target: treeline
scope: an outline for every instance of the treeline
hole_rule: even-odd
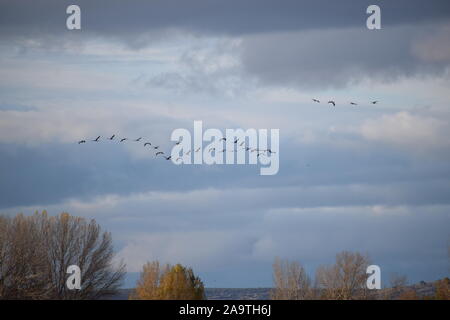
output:
[[[402,300],[434,299],[443,300],[450,300],[450,278],[445,278],[434,283],[434,293],[424,296],[419,296],[413,288],[407,285],[407,277],[396,274],[391,275],[389,287],[379,290],[369,290],[366,283],[368,276],[366,273],[367,268],[370,264],[370,260],[368,256],[355,252],[344,251],[337,254],[335,263],[331,265],[318,267],[315,273],[314,281],[308,276],[304,268],[299,262],[280,259],[276,257],[273,267],[273,273],[274,287],[271,292],[271,299],[278,300],[357,300],[376,299],[391,300],[395,299]]]
[[[125,266],[123,262],[115,263],[111,234],[102,230],[95,220],[90,221],[64,213],[53,217],[44,212],[30,216],[18,215],[14,217],[0,216],[0,299],[98,299],[117,294],[125,275]],[[339,300],[362,299],[450,299],[450,280],[446,278],[435,283],[434,293],[426,297],[419,297],[416,292],[406,285],[406,277],[397,275],[392,276],[390,287],[382,290],[368,290],[366,284],[368,275],[366,271],[370,263],[369,257],[356,252],[345,251],[337,254],[334,264],[318,267],[313,281],[300,262],[275,259],[273,266],[273,276],[274,286],[271,292],[271,298],[278,300],[307,300],[328,299]],[[206,299],[204,285],[200,278],[194,274],[193,270],[180,264],[172,265],[161,265],[157,260],[144,265],[136,287],[129,298],[136,300],[197,300]],[[66,282],[68,277],[67,270],[72,264],[79,267],[82,281],[81,290],[70,290]]]

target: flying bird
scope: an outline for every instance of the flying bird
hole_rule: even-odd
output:
[[[125,142],[123,141],[128,140],[128,138],[123,138],[119,141],[121,142]]]
[[[196,149],[195,152],[197,153],[201,148],[200,147]]]
[[[219,143],[221,141],[226,141],[226,138],[222,137],[224,138],[219,139]]]
[[[327,104],[332,104],[333,106],[337,105],[335,103],[335,101],[331,100],[327,102],[329,103]]]
[[[234,144],[238,144],[237,143],[239,139],[240,138],[236,138],[234,141]]]
[[[142,138],[143,137],[139,137],[139,138],[134,140],[134,141],[139,142]]]
[[[158,146],[157,146],[152,147],[156,150],[160,147]]]
[[[91,141],[98,142],[100,138],[100,137],[99,135],[96,139],[95,139]]]
[[[86,140],[81,140],[77,143],[79,144],[86,143]]]
[[[215,151],[215,148],[211,148],[207,151],[210,152]]]
[[[185,155],[189,155],[191,152],[191,150],[188,150],[185,154]]]
[[[312,100],[317,103],[320,103],[320,100],[316,99],[313,98]]]
[[[275,153],[277,153],[270,150],[272,149],[267,149],[266,152],[270,154]]]
[[[351,102],[349,103],[352,105],[357,105],[357,103]]]
[[[144,147],[148,145],[152,146],[151,145],[151,143],[150,142],[146,142],[145,144],[144,142]]]
[[[112,135],[109,139],[109,140],[113,140],[115,136],[116,135]]]
[[[372,104],[376,104],[380,101],[371,101]]]
[[[164,157],[166,160],[170,160],[171,158],[171,156],[167,156],[169,157]]]
[[[164,154],[164,152],[160,151],[156,153],[155,156],[158,156],[160,154]]]

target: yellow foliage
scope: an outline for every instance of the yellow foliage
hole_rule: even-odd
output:
[[[204,287],[202,282],[199,278],[195,276],[191,268],[187,268],[179,264],[173,266],[165,265],[162,269],[158,261],[146,263],[143,267],[143,270],[134,293],[130,298],[140,300],[199,300],[204,299]]]
[[[437,281],[436,286],[436,294],[435,298],[439,300],[450,300],[450,280],[449,278],[445,278],[441,280],[439,280]]]

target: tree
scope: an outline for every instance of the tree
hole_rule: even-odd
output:
[[[436,286],[436,290],[435,299],[440,300],[450,300],[450,280],[447,276],[446,278],[436,281],[435,288]]]
[[[405,288],[397,297],[396,299],[401,300],[419,300],[419,298],[415,290],[411,288]]]
[[[369,258],[358,253],[344,251],[337,254],[335,264],[330,266],[322,266],[317,269],[316,274],[316,283],[317,291],[320,292],[320,296],[325,299],[340,300],[359,299],[367,297],[367,289],[366,284],[367,276],[366,271],[369,264]]]
[[[82,218],[70,216],[67,212],[51,218],[45,211],[29,217],[19,215],[14,218],[0,217],[0,233],[0,298],[7,299],[96,299],[116,292],[125,274],[125,265],[121,262],[117,267],[113,265],[114,254],[110,232],[102,232],[100,227],[93,219],[89,222]],[[71,265],[77,265],[81,270],[81,290],[69,290],[66,285],[67,275],[66,270]]]
[[[130,299],[143,300],[198,300],[205,299],[204,286],[199,277],[195,276],[191,268],[187,268],[179,264],[172,266],[166,264],[162,269],[158,261],[153,262],[149,262],[144,265],[134,293],[130,297]]]
[[[137,286],[134,293],[132,294],[131,299],[146,300],[155,300],[159,299],[159,291],[160,282],[162,275],[166,273],[170,270],[168,265],[164,266],[164,270],[162,270],[158,261],[148,262],[143,266],[143,270],[138,281]]]
[[[6,217],[0,217],[0,298],[5,299],[37,299],[45,297],[49,294],[50,288],[46,275],[47,268],[46,254],[43,246],[39,244],[41,238],[36,225],[22,215],[18,215],[13,219]]]
[[[390,284],[391,288],[396,289],[400,289],[404,288],[407,284],[408,283],[407,276],[398,274],[399,273],[392,273],[390,276]]]
[[[276,258],[273,265],[273,272],[274,288],[271,292],[271,298],[275,300],[302,300],[311,298],[310,280],[301,264],[297,262],[290,262],[287,260],[283,260]]]

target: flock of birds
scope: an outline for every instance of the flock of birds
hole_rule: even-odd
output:
[[[172,156],[167,154],[161,150],[159,145],[152,144],[150,141],[142,141],[143,137],[140,137],[136,139],[121,138],[117,138],[115,134],[110,137],[104,140],[117,141],[120,143],[124,143],[126,141],[138,142],[143,143],[143,147],[148,147],[155,152],[155,157],[160,156],[167,160],[171,160]],[[266,149],[252,148],[245,145],[245,141],[239,141],[239,138],[235,138],[233,142],[235,146],[239,147],[246,151],[251,152],[257,152],[257,157],[270,154],[277,153],[270,149]],[[78,144],[83,144],[89,141],[94,142],[101,142],[101,136],[97,136],[95,139],[89,140],[84,139],[79,141],[78,140]],[[201,146],[196,149],[190,149],[182,154],[185,155],[190,156],[192,152],[198,153],[201,149]],[[216,150],[217,149],[213,147],[208,149],[208,153],[216,152]],[[228,151],[225,148],[224,149],[217,151],[219,153]],[[175,142],[175,145],[179,145],[183,140],[178,140],[180,141]],[[175,161],[177,162],[182,160],[182,157],[178,157]],[[226,141],[226,138],[222,138],[218,141]],[[237,152],[234,148],[228,152]]]
[[[336,106],[336,102],[334,100],[330,100],[326,103],[329,104],[330,104],[334,106],[334,107]],[[355,106],[359,105],[358,104],[358,103],[352,101],[348,104]],[[314,101],[316,103],[320,103],[322,102],[318,99],[313,98],[312,101]],[[378,103],[379,102],[378,100],[374,100],[374,101],[369,102],[374,105]]]
[[[239,138],[235,138],[233,142],[236,146],[241,148],[247,152],[257,152],[257,157],[264,155],[268,155],[274,153],[271,149],[262,149],[245,146],[245,141],[239,142]],[[158,157],[160,155],[167,160],[171,160],[172,156],[167,154],[160,150],[160,145],[155,145],[148,141],[143,142],[144,147],[148,147],[155,151],[155,157]],[[116,140],[122,143],[126,141],[142,142],[143,137],[131,140],[127,138],[117,138],[114,133],[112,136],[106,139],[111,141]],[[82,144],[88,141],[99,142],[102,136],[98,136],[92,140],[85,140],[85,139],[78,141],[78,144]],[[190,156],[192,152],[198,153],[201,149],[199,146],[196,150],[190,149],[183,154]],[[334,107],[336,106],[336,102],[333,100],[329,100],[326,104],[330,104]],[[312,101],[316,103],[321,103],[320,99],[313,98]],[[216,152],[216,148],[210,148],[208,151],[209,153]],[[348,104],[355,106],[359,105],[358,103],[352,101]],[[378,103],[378,99],[373,101],[369,102],[374,105]],[[176,162],[182,160],[182,157],[177,157]],[[182,140],[175,142],[175,145],[179,145]],[[218,141],[226,141],[226,138],[222,138]],[[226,152],[226,149],[223,149],[217,152]],[[229,152],[237,152],[234,149]]]

